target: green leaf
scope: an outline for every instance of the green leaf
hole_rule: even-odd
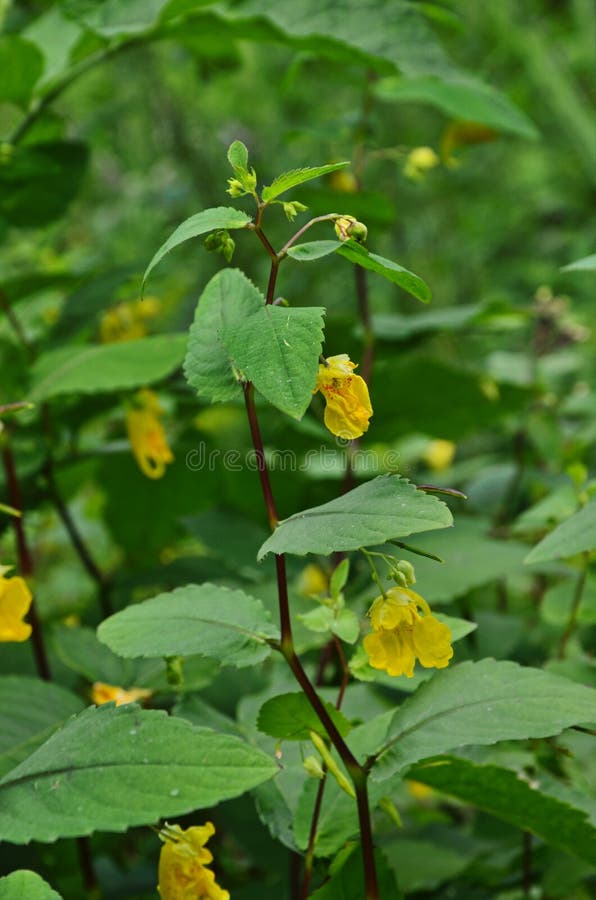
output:
[[[189,384],[194,387],[199,398],[212,402],[231,400],[241,394],[231,354],[226,343],[227,334],[236,324],[239,328],[249,316],[259,311],[264,304],[263,295],[241,271],[236,269],[223,269],[210,280],[200,297],[196,308],[194,321],[189,332],[187,352],[184,363],[184,374]]]
[[[418,760],[470,744],[492,744],[500,741],[544,737],[556,734],[573,725],[596,721],[596,691],[537,669],[522,667],[512,662],[486,659],[479,662],[466,662],[436,674],[398,709],[389,727],[387,737],[373,770],[373,779],[382,780]]]
[[[349,161],[340,162],[321,166],[297,169],[286,172],[275,178],[271,185],[265,186],[262,191],[262,200],[266,202],[271,201],[287,191],[299,185],[330,173],[350,165]]]
[[[330,580],[330,593],[333,599],[337,600],[349,577],[350,563],[349,559],[344,559],[335,567]]]
[[[228,150],[227,157],[230,164],[234,170],[240,169],[246,171],[248,167],[248,151],[243,142],[236,140],[230,146]]]
[[[382,79],[374,87],[374,92],[380,100],[428,104],[437,108],[451,118],[479,123],[500,131],[507,132],[531,139],[538,137],[538,132],[532,121],[502,93],[479,79],[467,75],[449,79],[428,77]]]
[[[165,378],[180,366],[183,358],[186,334],[168,334],[148,337],[132,341],[108,344],[65,347],[50,351],[39,358],[31,369],[32,387],[29,396],[32,401],[39,402],[61,394],[85,394],[113,392],[148,385]]]
[[[326,730],[302,692],[282,694],[272,698],[263,704],[258,715],[257,727],[261,731],[275,738],[285,740],[309,740],[309,732],[313,731],[322,736],[327,736]],[[350,722],[330,703],[324,701],[324,706],[340,734],[345,737],[350,730]]]
[[[302,418],[311,401],[316,382],[323,339],[323,319],[324,309],[315,307],[287,307],[267,305],[262,305],[258,310],[226,331],[224,341],[241,372],[272,405],[296,419]]]
[[[143,33],[155,25],[163,8],[168,4],[169,0],[87,0],[83,3],[78,0],[66,0],[63,6],[67,15],[71,16],[88,30],[98,35],[108,38],[116,38]]]
[[[408,776],[446,794],[477,807],[522,830],[531,832],[550,845],[596,865],[596,828],[589,822],[587,813],[541,791],[539,773],[529,781],[522,779],[513,771],[494,765],[479,765],[469,760],[450,757],[429,761],[409,769]]]
[[[354,846],[347,860],[344,855],[334,862],[331,867],[329,880],[311,895],[311,900],[361,900],[366,895],[364,878],[362,854],[358,844]],[[385,900],[402,900],[402,896],[397,887],[394,874],[390,870],[386,859],[381,850],[376,849],[374,853],[379,891],[379,896]]]
[[[457,880],[480,853],[474,842],[454,841],[451,846],[446,834],[439,832],[434,840],[412,839],[399,834],[395,839],[388,841],[385,847],[389,863],[395,874],[400,888],[409,896],[414,893],[433,891],[446,882],[461,885],[462,879]]]
[[[331,627],[331,631],[342,640],[350,644],[354,644],[357,640],[360,634],[360,622],[355,612],[349,609],[342,609],[338,614]]]
[[[0,221],[3,217],[11,225],[38,228],[62,216],[78,192],[88,161],[88,151],[86,145],[76,142],[49,142],[35,144],[34,146],[20,145],[13,147],[0,166]]]
[[[267,755],[235,738],[193,726],[181,718],[169,717],[165,712],[141,710],[135,703],[117,707],[111,703],[97,708],[91,707],[72,719],[22,763],[0,781],[0,839],[15,843],[27,843],[32,840],[53,841],[58,838],[85,835],[97,830],[122,831],[132,826],[155,822],[158,818],[183,814],[198,808],[205,808],[239,795],[274,776],[278,767]]]
[[[279,631],[270,624],[269,615],[260,601],[240,591],[206,583],[201,585],[189,585],[155,597],[142,603],[130,606],[102,622],[98,630],[98,638],[119,655],[127,657],[154,657],[198,654],[220,660],[224,665],[251,666],[265,659],[271,652],[267,639],[277,637]]]
[[[526,556],[525,562],[528,564],[570,557],[585,551],[590,551],[596,548],[596,500],[593,500],[559,525],[548,535],[534,547],[532,551]]]
[[[575,261],[561,268],[561,272],[574,271],[596,271],[596,254],[593,254]]]
[[[62,900],[61,896],[45,881],[35,872],[28,870],[17,870],[0,879],[0,900]]]
[[[300,262],[307,262],[319,259],[337,251],[343,245],[342,242],[333,240],[321,240],[292,245],[287,251],[287,255],[293,259]]]
[[[0,36],[0,71],[2,75],[0,82],[0,102],[11,102],[25,106],[31,95],[33,87],[37,81],[43,69],[43,58],[37,47],[32,43],[15,34]]]
[[[6,773],[24,759],[69,717],[83,709],[84,704],[77,696],[57,685],[30,677],[9,675],[0,677],[0,774]]]
[[[414,485],[398,476],[387,475],[378,477],[321,506],[302,511],[281,522],[259,551],[259,560],[271,552],[278,554],[286,552],[301,556],[311,553],[328,555],[335,551],[355,550],[362,546],[373,546],[414,533],[447,527],[452,524],[452,517],[447,505],[417,489]]]
[[[431,298],[430,290],[424,281],[418,276],[404,268],[397,263],[369,252],[365,247],[352,240],[342,242],[337,252],[342,256],[350,261],[378,274],[405,290],[424,303],[429,302]]]
[[[296,418],[301,418],[310,402],[316,381],[322,342],[322,309],[311,307],[290,308],[266,305],[264,296],[240,270],[226,268],[211,279],[200,298],[189,337],[188,350],[184,367],[187,380],[196,389],[199,396],[212,402],[233,399],[239,392],[237,377],[242,373],[275,407]]]
[[[227,207],[215,207],[203,211],[189,218],[180,224],[156,253],[149,264],[143,276],[143,288],[151,272],[163,258],[173,249],[188,240],[218,229],[235,229],[244,228],[251,222],[251,218],[245,213],[238,209]]]

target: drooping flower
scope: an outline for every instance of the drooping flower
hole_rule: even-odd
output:
[[[112,701],[118,706],[148,698],[152,695],[152,691],[148,689],[138,688],[125,689],[121,687],[101,682],[95,682],[92,687],[91,692],[91,699],[94,704],[99,705]]]
[[[374,631],[364,638],[363,645],[372,667],[386,671],[389,675],[396,676],[404,674],[412,678],[416,659],[425,667],[445,668],[452,657],[451,636],[448,626],[438,621],[423,598],[409,588],[393,587],[388,590],[386,596],[377,597],[371,607],[369,613]]]
[[[22,620],[28,612],[32,602],[32,595],[24,579],[18,576],[6,578],[3,573],[9,569],[0,566],[0,642],[23,642],[31,636],[32,626]]]
[[[194,826],[185,830],[179,826],[166,823],[158,835],[164,843],[160,855],[158,892],[163,900],[230,900],[230,893],[216,884],[214,873],[206,866],[214,860],[211,852],[205,848],[205,844],[216,831],[211,821],[202,826]]]
[[[348,354],[340,354],[329,358],[319,366],[315,392],[321,391],[326,401],[324,420],[326,427],[334,434],[345,439],[353,439],[361,436],[369,428],[369,420],[373,413],[367,385],[362,377],[352,372],[358,365],[350,361]]]
[[[100,338],[103,343],[108,343],[134,340],[144,337],[147,333],[147,321],[159,313],[161,305],[159,299],[154,297],[145,297],[144,299],[128,302],[122,302],[107,310],[103,315],[100,321]]]
[[[141,469],[146,476],[153,479],[158,479],[164,475],[166,465],[173,461],[174,457],[168,445],[164,429],[159,419],[163,411],[157,396],[151,390],[143,389],[136,394],[135,405],[127,412],[127,430],[130,443],[135,457]]]

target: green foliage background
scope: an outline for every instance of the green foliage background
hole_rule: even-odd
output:
[[[456,524],[430,517],[411,543],[444,563],[400,550],[416,567],[417,589],[453,626],[456,669],[395,679],[367,669],[352,637],[376,593],[363,558],[354,555],[340,624],[299,592],[300,575],[308,561],[331,566],[325,557],[288,558],[296,644],[311,675],[332,631],[343,639],[353,678],[343,708],[354,745],[367,755],[408,730],[408,738],[383,751],[371,793],[383,897],[518,898],[531,882],[537,897],[585,900],[594,886],[595,787],[593,708],[596,581],[594,261],[569,266],[596,253],[593,65],[596,13],[588,0],[434,4],[353,0],[244,0],[219,4],[194,0],[0,0],[0,405],[29,400],[36,406],[3,418],[3,439],[16,460],[27,539],[33,551],[35,592],[56,685],[39,681],[30,644],[0,644],[0,770],[9,788],[0,815],[0,875],[31,868],[65,898],[83,897],[75,842],[66,838],[93,832],[95,867],[105,897],[154,898],[158,841],[144,825],[200,808],[183,825],[214,819],[217,876],[236,900],[288,897],[290,854],[306,848],[316,785],[300,764],[310,745],[282,742],[283,770],[275,776],[276,723],[259,731],[261,706],[296,691],[296,682],[264,641],[278,633],[273,558],[256,559],[268,535],[257,473],[239,462],[252,447],[238,386],[201,392],[201,372],[181,369],[198,296],[226,263],[197,237],[175,247],[149,276],[145,294],[159,297],[161,310],[142,343],[101,344],[100,318],[119,302],[136,300],[148,262],[180,222],[206,209],[235,206],[253,217],[250,199],[229,199],[227,148],[234,139],[246,143],[261,186],[285,171],[351,160],[360,188],[345,192],[331,174],[295,187],[285,197],[309,206],[291,226],[278,205],[268,211],[266,233],[277,249],[311,216],[334,212],[354,215],[368,225],[367,249],[422,278],[433,294],[428,306],[422,282],[367,271],[375,351],[371,392],[374,414],[353,471],[369,506],[383,519],[371,478],[391,470],[413,481],[457,488],[469,499],[446,498]],[[148,803],[128,816],[84,807],[71,827],[12,825],[28,802],[22,781],[63,761],[60,739],[86,755],[132,712],[89,709],[51,738],[56,728],[89,705],[89,688],[95,680],[154,689],[153,710],[135,713],[156,736],[155,767],[195,760],[181,797],[175,769],[166,784],[135,771]],[[251,371],[280,517],[333,501],[342,489],[346,455],[323,426],[318,396],[309,412],[255,353]],[[319,308],[325,308],[324,354],[362,359],[364,340],[349,249],[309,248],[284,261],[276,287],[311,344],[321,336]],[[331,781],[322,811],[312,897],[360,899],[354,802]],[[246,597],[252,637],[236,645],[216,632],[178,652],[149,617],[160,603],[192,604],[191,582],[225,619],[231,589]],[[126,404],[142,385],[158,391],[175,460],[159,482],[144,478],[132,457],[125,432]],[[493,140],[455,148],[456,166],[440,164],[415,181],[403,174],[409,151],[427,145],[438,151],[450,122],[472,119],[494,129]],[[269,260],[238,214],[233,262],[263,292],[267,286]],[[338,532],[296,534],[291,521],[270,538],[272,549],[330,554]],[[57,896],[33,874],[0,879],[0,898]],[[434,439],[453,441],[458,450],[447,470],[432,470],[424,453]],[[19,566],[10,516],[0,507],[0,562]],[[474,685],[493,730],[456,709]],[[161,655],[184,654],[184,684],[172,685]],[[245,355],[262,330],[260,320],[227,344]],[[164,641],[140,660],[133,645],[143,627]],[[213,794],[204,767],[221,761],[228,793]],[[95,565],[80,558],[65,527],[65,506]],[[320,692],[335,704],[340,673],[331,665]],[[303,240],[336,241],[331,223],[320,223]],[[410,777],[443,793],[420,797],[406,788]],[[106,596],[123,617],[103,626]],[[499,697],[494,710],[478,686],[481,676]],[[449,741],[438,736],[433,710],[446,718]],[[0,470],[0,502],[12,506],[8,483]],[[382,520],[383,539],[409,534]],[[107,777],[106,796],[123,790],[117,774]],[[308,353],[289,373],[308,378]],[[525,683],[526,669],[554,679]]]

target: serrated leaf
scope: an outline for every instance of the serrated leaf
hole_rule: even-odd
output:
[[[509,100],[507,96],[479,79],[463,75],[456,78],[438,78],[430,76],[411,78],[393,78],[383,79],[374,86],[374,93],[382,100],[402,102],[426,103],[439,109],[447,115],[455,119],[482,124],[494,129],[528,138],[535,139],[538,135],[537,129],[528,117]]]
[[[29,396],[31,400],[38,402],[63,394],[80,394],[107,393],[149,385],[166,377],[178,368],[182,362],[186,340],[186,334],[168,334],[148,337],[131,341],[109,344],[63,347],[44,354],[34,363],[31,374],[32,384]]]
[[[0,879],[0,900],[62,900],[62,896],[52,889],[50,885],[35,872],[28,870],[17,870]]]
[[[292,245],[287,251],[287,255],[293,259],[300,262],[306,262],[319,259],[337,251],[342,246],[342,242],[333,240],[321,240]]]
[[[200,297],[196,309],[194,321],[189,331],[187,351],[184,363],[184,373],[188,382],[196,391],[199,398],[213,402],[230,400],[240,395],[241,390],[234,373],[234,364],[226,342],[228,331],[238,324],[238,328],[252,314],[258,312],[264,304],[264,297],[246,276],[238,269],[223,269],[210,280]]]
[[[230,164],[234,170],[240,169],[246,171],[248,167],[248,150],[244,143],[236,139],[230,146],[227,153],[227,157]]]
[[[382,475],[323,505],[302,511],[281,522],[259,551],[258,558],[261,559],[269,553],[289,553],[301,556],[311,553],[326,555],[336,551],[355,550],[362,546],[371,546],[419,532],[447,527],[452,524],[453,519],[447,506],[436,498],[416,489],[414,485],[398,476]]]
[[[526,564],[535,563],[570,557],[582,552],[590,551],[596,548],[596,500],[594,499],[559,525],[548,535],[534,547],[524,560]]]
[[[266,202],[271,201],[287,191],[299,185],[350,165],[349,160],[337,163],[315,167],[302,168],[288,171],[275,178],[271,185],[265,186],[262,191],[262,200]]]
[[[408,777],[421,782],[433,788],[486,811],[508,823],[538,836],[548,844],[596,865],[596,828],[589,822],[587,813],[540,791],[540,773],[531,782],[521,778],[513,771],[494,765],[479,765],[465,759],[449,757],[430,761],[413,767],[408,773]]]
[[[278,409],[296,419],[302,418],[311,401],[316,382],[323,339],[323,319],[324,309],[315,307],[289,307],[262,305],[257,311],[226,331],[224,341],[237,366],[267,400]]]
[[[342,256],[350,261],[378,274],[405,290],[421,301],[426,303],[430,301],[431,297],[430,289],[421,278],[395,262],[369,252],[364,246],[353,240],[343,242],[337,251]]]
[[[257,726],[259,730],[275,738],[282,740],[296,740],[300,741],[309,740],[309,732],[313,731],[325,737],[327,732],[303,693],[297,692],[282,694],[272,698],[263,704],[258,715]],[[349,721],[330,703],[323,701],[326,709],[337,729],[344,738],[351,728]]]
[[[188,585],[157,596],[142,603],[130,606],[105,620],[98,628],[98,638],[115,652],[124,657],[150,657],[200,655],[216,659],[225,664],[239,667],[253,665],[265,659],[272,651],[266,639],[278,637],[278,631],[271,623],[268,613],[260,601],[240,591],[206,583],[201,585]]]
[[[596,271],[596,254],[593,254],[575,261],[561,268],[561,272],[576,271]]]
[[[22,763],[0,781],[0,839],[19,844],[33,840],[53,841],[58,838],[86,835],[98,830],[123,831],[131,826],[156,822],[158,818],[183,814],[200,807],[205,808],[245,792],[274,776],[278,767],[265,754],[235,738],[193,726],[181,718],[169,717],[165,712],[142,710],[134,704],[117,707],[111,703],[96,708],[91,707],[72,719]]]
[[[438,673],[402,704],[390,724],[386,740],[373,770],[373,779],[382,780],[418,760],[470,744],[492,744],[499,741],[543,737],[556,734],[573,725],[596,721],[596,691],[537,669],[520,666],[514,662],[486,659],[479,662],[466,662]]]
[[[156,253],[149,264],[143,276],[143,288],[151,272],[170,251],[184,242],[217,229],[235,229],[244,228],[251,222],[251,218],[244,212],[232,207],[216,207],[210,208],[192,216],[180,224]]]
[[[84,704],[80,698],[60,686],[30,677],[9,675],[0,677],[0,776],[12,769],[48,738],[50,734],[72,715],[83,710]]]

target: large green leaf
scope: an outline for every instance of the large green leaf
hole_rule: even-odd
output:
[[[197,654],[217,659],[226,665],[243,666],[255,665],[270,654],[269,638],[277,637],[279,631],[271,624],[268,614],[260,601],[240,591],[206,583],[178,588],[171,592],[161,594],[140,604],[132,605],[102,622],[98,630],[99,639],[120,655],[127,657],[153,657]]]
[[[407,776],[464,802],[472,804],[521,829],[533,833],[551,845],[588,861],[596,865],[596,828],[589,822],[587,813],[541,791],[539,775],[530,781],[522,779],[513,771],[494,765],[480,765],[465,759],[448,757],[429,761],[413,767]]]
[[[66,13],[90,31],[107,38],[118,38],[131,35],[135,35],[146,31],[156,23],[163,8],[168,5],[169,0],[87,0],[83,3],[78,0],[65,0],[62,5]]]
[[[271,552],[278,554],[286,552],[301,556],[310,553],[328,555],[335,551],[355,550],[362,546],[370,546],[418,532],[447,527],[452,524],[452,516],[447,506],[436,498],[416,489],[414,485],[401,477],[388,475],[378,477],[321,506],[302,511],[281,522],[259,551],[259,560]]]
[[[80,698],[61,687],[32,677],[7,675],[0,678],[0,776],[9,771],[47,739],[51,733],[72,715],[83,710],[84,704]]]
[[[0,82],[0,101],[7,101],[25,105],[29,99],[34,85],[38,79],[43,69],[43,59],[41,53],[35,45],[15,34],[0,36],[0,71],[2,75]]]
[[[389,70],[397,68],[411,75],[434,73],[439,74],[454,71],[454,67],[433,34],[422,11],[414,3],[393,0],[388,17],[386,0],[344,0],[339,4],[333,0],[303,0],[299,3],[289,0],[279,0],[274,4],[263,4],[262,0],[248,0],[235,8],[228,16],[243,19],[254,16],[250,24],[263,22],[271,24],[269,40],[288,41],[294,46],[349,63],[366,63]]]
[[[274,776],[277,768],[273,760],[260,751],[230,736],[195,727],[181,718],[167,716],[166,712],[142,710],[133,703],[119,707],[107,704],[97,708],[91,707],[72,719],[29,757],[0,781],[0,839],[15,843],[26,843],[31,840],[52,841],[58,838],[90,834],[96,830],[122,831],[131,826],[154,822],[161,817],[178,815],[237,796]]]
[[[185,333],[153,336],[131,341],[109,344],[66,347],[50,351],[39,358],[32,368],[32,386],[29,397],[33,401],[39,402],[61,394],[83,394],[109,392],[139,387],[161,380],[181,366],[186,338]]]
[[[322,308],[290,308],[266,305],[264,296],[240,270],[224,269],[210,280],[199,300],[190,334],[184,369],[188,381],[200,397],[214,402],[234,398],[239,392],[237,376],[252,381],[257,389],[277,408],[296,418],[301,418],[310,402],[315,385],[322,343]]]
[[[561,271],[565,272],[572,271],[596,271],[596,254],[592,254],[588,256],[574,261],[561,268]]]
[[[28,870],[18,870],[0,879],[0,900],[62,900],[62,896],[52,889],[50,885],[35,872]]]
[[[243,321],[239,321],[224,335],[224,340],[237,366],[267,400],[283,412],[297,419],[302,418],[311,401],[316,382],[323,339],[323,309],[314,307],[289,307],[263,305]]]
[[[524,561],[529,564],[570,557],[585,551],[590,551],[596,548],[596,500],[593,500],[559,525],[548,535],[534,547]]]
[[[337,253],[350,261],[378,274],[405,290],[424,303],[429,302],[431,298],[430,290],[424,281],[418,276],[393,261],[371,253],[365,247],[352,240],[340,243]]]
[[[309,732],[313,731],[319,734],[326,734],[324,727],[302,692],[281,694],[268,700],[260,709],[257,724],[259,730],[273,737],[283,740],[309,740]],[[350,724],[343,714],[330,703],[324,703],[329,716],[342,736],[346,736],[350,729]]]
[[[349,161],[346,161],[315,167],[297,169],[286,172],[275,178],[271,185],[265,186],[262,191],[262,200],[266,202],[271,201],[287,191],[301,184],[328,174],[349,165]]]
[[[88,153],[86,145],[76,142],[49,142],[26,146],[19,145],[13,148],[0,166],[0,222],[3,218],[12,225],[38,228],[60,217],[78,192],[87,165]]]
[[[596,722],[596,691],[537,669],[522,667],[512,662],[486,659],[479,662],[466,662],[436,674],[398,709],[389,727],[387,736],[373,771],[373,779],[382,780],[418,760],[470,744],[492,744],[499,741],[543,737],[556,734],[575,724]]]
[[[160,261],[174,248],[186,241],[217,229],[235,229],[244,228],[251,220],[247,214],[240,210],[229,207],[215,207],[203,211],[190,217],[180,224],[156,253],[147,267],[143,277],[143,287],[151,272]]]
[[[199,398],[212,402],[231,400],[240,394],[239,382],[236,377],[234,363],[226,342],[227,336],[236,324],[239,329],[247,317],[259,311],[264,304],[264,299],[261,293],[243,273],[236,269],[223,269],[209,281],[200,297],[196,308],[194,321],[189,332],[187,352],[184,363],[184,373],[189,384],[194,387]]]
[[[452,118],[480,123],[500,131],[508,132],[528,138],[535,138],[539,134],[530,119],[510,102],[508,98],[491,86],[475,78],[469,77],[460,77],[456,79],[448,79],[432,77],[417,77],[415,78],[391,78],[383,79],[374,86],[374,93],[382,100],[402,102],[427,103],[439,109]]]

